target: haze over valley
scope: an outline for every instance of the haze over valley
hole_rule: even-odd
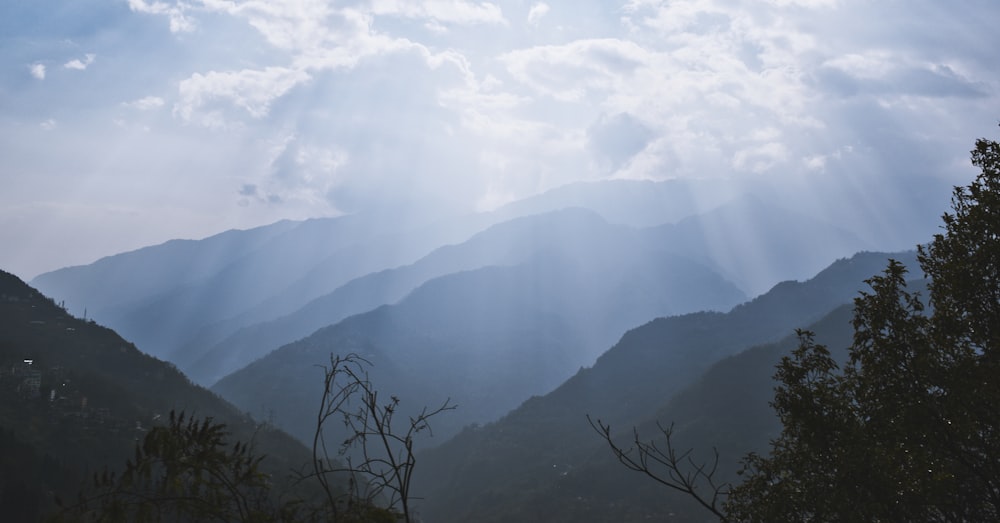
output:
[[[850,0],[714,1],[288,1],[61,1],[0,6],[0,320],[0,463],[0,509],[29,522],[54,514],[73,521],[115,513],[223,520],[227,510],[283,521],[392,517],[408,521],[705,521],[718,506],[629,471],[611,449],[640,445],[639,433],[717,465],[716,481],[737,486],[746,453],[766,454],[789,418],[772,410],[779,366],[804,342],[796,329],[808,329],[845,368],[856,363],[858,318],[876,276],[897,260],[924,304],[936,290],[917,246],[943,240],[942,214],[957,211],[953,190],[991,172],[991,156],[968,156],[999,134],[1000,72],[995,66],[1000,8],[985,0],[958,5],[922,0],[901,5]],[[396,445],[407,475],[361,473],[371,458],[356,424],[395,415]],[[229,451],[181,460],[234,476],[234,497],[199,472],[173,477],[172,460],[201,445]],[[191,486],[192,505],[146,503],[174,497],[171,485]]]

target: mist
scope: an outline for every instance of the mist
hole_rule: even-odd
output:
[[[925,0],[899,5],[850,0],[734,1],[284,1],[60,1],[0,6],[0,260],[5,321],[1,389],[18,412],[0,420],[3,431],[44,410],[44,429],[10,436],[42,457],[69,449],[53,426],[106,434],[107,448],[67,467],[66,477],[112,463],[173,410],[198,409],[233,424],[244,437],[255,423],[280,440],[272,452],[290,464],[317,442],[316,410],[330,356],[361,357],[381,398],[399,399],[400,420],[432,405],[453,404],[410,449],[420,456],[418,509],[430,521],[636,521],[668,514],[699,521],[697,506],[621,473],[587,420],[590,414],[618,427],[655,430],[657,422],[675,419],[682,444],[716,442],[730,481],[744,453],[762,451],[781,428],[769,407],[774,365],[796,345],[795,329],[815,328],[841,352],[850,337],[850,303],[891,258],[908,264],[915,285],[924,286],[913,249],[938,235],[955,186],[966,186],[978,175],[968,158],[977,138],[997,136],[1000,72],[995,66],[1000,10],[987,0],[951,5]],[[76,493],[43,477],[36,491]],[[326,434],[331,449],[352,434],[332,427]],[[158,398],[147,389],[152,382],[169,383]]]

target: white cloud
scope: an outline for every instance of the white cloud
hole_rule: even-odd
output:
[[[527,16],[527,21],[529,25],[538,25],[541,20],[550,10],[550,6],[542,1],[533,5],[530,9]]]
[[[817,171],[821,171],[825,169],[827,160],[827,156],[823,155],[814,155],[803,158],[803,162],[807,169]]]
[[[396,16],[410,18],[433,20],[439,23],[467,25],[478,24],[505,24],[506,20],[499,6],[489,2],[472,2],[461,0],[425,0],[421,1],[407,0],[371,0],[371,13],[378,16]]]
[[[54,130],[57,126],[56,120],[50,118],[40,123],[40,128],[44,131],[49,131]]]
[[[196,112],[214,101],[226,101],[244,110],[253,118],[261,118],[267,115],[272,102],[299,84],[308,80],[310,76],[305,71],[280,67],[269,67],[262,70],[243,69],[239,71],[211,71],[205,74],[197,73],[180,82],[178,89],[180,99],[174,107],[174,114],[188,121],[196,119]],[[201,122],[210,126],[216,126],[220,124],[217,113],[210,112]]]
[[[39,80],[45,79],[46,75],[46,65],[39,63],[34,63],[29,66],[29,71],[31,75],[35,78]]]
[[[633,72],[650,61],[650,54],[634,42],[618,39],[596,39],[592,40],[579,40],[563,45],[541,46],[518,50],[504,54],[500,58],[514,78],[541,93],[563,101],[582,101],[588,93],[595,90],[610,91],[624,86]]]
[[[65,63],[63,67],[67,69],[80,70],[84,70],[95,61],[96,55],[92,53],[87,53],[82,61],[79,59],[74,59],[70,61]]]
[[[148,3],[144,0],[128,0],[128,4],[130,9],[135,12],[167,16],[169,20],[169,28],[172,33],[190,32],[194,30],[195,26],[194,21],[188,17],[185,11],[189,8],[188,4],[179,2],[173,5],[158,1]]]
[[[771,169],[787,160],[789,153],[788,149],[783,143],[777,142],[769,142],[749,147],[736,151],[733,157],[732,162],[733,167],[739,170],[748,170],[755,173],[761,173]]]
[[[835,56],[823,62],[822,66],[835,68],[856,77],[870,79],[884,77],[897,66],[896,59],[890,51],[884,50],[867,50],[863,53],[851,53]]]
[[[864,187],[868,177],[945,170],[958,181],[971,138],[994,134],[1000,82],[992,50],[1000,45],[1000,13],[989,0],[971,0],[961,9],[933,0],[915,0],[906,4],[860,0],[635,0],[610,4],[601,0],[508,2],[471,0],[130,0],[128,16],[96,18],[93,34],[60,35],[45,43],[52,49],[81,49],[61,61],[41,54],[24,39],[12,39],[16,55],[36,57],[6,69],[46,83],[2,83],[18,128],[0,127],[0,151],[16,172],[32,173],[16,182],[19,201],[69,183],[35,182],[74,171],[80,180],[108,172],[144,174],[129,186],[103,177],[87,186],[120,187],[85,197],[145,201],[149,186],[188,215],[216,219],[203,233],[221,227],[219,201],[233,208],[223,225],[244,227],[282,218],[302,218],[361,208],[376,198],[415,201],[444,197],[485,208],[575,180],[807,174],[798,178],[842,178]],[[72,83],[61,77],[67,70],[84,68],[98,57],[106,75],[76,75]],[[128,143],[112,162],[97,152],[107,143]],[[177,173],[200,173],[176,184]],[[68,188],[62,198],[85,198]],[[14,195],[2,190],[0,208]],[[137,48],[123,53],[122,40]]]
[[[281,140],[273,147],[272,156],[266,175],[254,183],[244,184],[240,192],[245,198],[241,201],[241,205],[254,201],[258,203],[306,206],[313,208],[321,208],[329,205],[329,194],[341,183],[340,171],[349,161],[349,154],[344,150],[335,146],[326,146],[309,143],[294,135],[290,135]]]
[[[370,20],[356,16],[356,12],[350,9],[335,9],[327,2],[316,0],[277,0],[273,1],[251,0],[239,3],[211,0],[203,0],[204,7],[208,10],[228,14],[244,21],[259,32],[269,44],[278,49],[289,51],[304,52],[320,48],[336,46],[355,33],[370,24]]]
[[[143,111],[155,109],[159,108],[165,105],[165,101],[163,98],[155,96],[148,96],[133,101],[123,103],[124,106]]]
[[[838,4],[838,0],[767,0],[767,3],[780,7],[785,7],[789,6],[811,8],[815,9],[820,8],[830,8],[834,7]]]

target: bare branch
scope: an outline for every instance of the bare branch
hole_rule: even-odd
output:
[[[630,470],[642,473],[664,486],[688,495],[713,514],[723,523],[728,521],[721,507],[721,501],[728,493],[731,484],[717,482],[715,478],[719,459],[718,451],[713,448],[714,457],[710,464],[696,462],[691,456],[692,448],[678,454],[672,444],[673,426],[665,427],[657,425],[664,438],[664,447],[658,446],[655,440],[643,441],[637,429],[633,427],[633,437],[632,446],[628,448],[620,447],[613,439],[610,425],[593,419],[587,414],[587,419],[591,426],[606,442],[619,462]],[[703,495],[699,485],[706,487],[711,493],[710,497]]]
[[[317,415],[313,446],[314,474],[318,477],[331,505],[336,508],[338,499],[325,475],[331,473],[347,473],[349,480],[350,493],[347,501],[348,505],[357,502],[372,504],[384,494],[388,494],[388,507],[395,510],[398,505],[405,522],[412,521],[410,506],[410,490],[413,471],[416,464],[412,441],[417,434],[425,430],[432,434],[429,419],[443,412],[456,408],[449,399],[433,410],[424,407],[418,415],[409,418],[404,432],[394,427],[395,415],[401,402],[397,396],[391,396],[388,402],[380,403],[378,394],[369,378],[366,368],[372,363],[353,353],[344,356],[330,355],[330,366],[324,366],[324,390]],[[347,464],[342,466],[334,465],[329,456],[324,435],[324,427],[328,419],[340,418],[348,434],[341,444],[338,453]]]

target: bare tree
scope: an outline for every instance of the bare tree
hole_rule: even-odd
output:
[[[633,445],[625,449],[613,440],[610,425],[591,418],[588,414],[587,419],[593,429],[605,440],[620,463],[630,470],[642,473],[665,486],[688,495],[718,518],[723,523],[728,522],[721,505],[732,486],[728,483],[720,483],[715,479],[719,458],[718,451],[713,447],[713,458],[711,463],[697,461],[691,456],[692,448],[680,453],[672,445],[673,425],[665,427],[657,423],[658,428],[663,437],[663,442],[659,443],[654,439],[642,441],[637,428],[633,428]]]
[[[349,511],[355,502],[367,507],[375,506],[377,500],[386,500],[389,510],[398,510],[407,523],[412,521],[410,490],[413,472],[416,462],[413,446],[416,435],[424,431],[431,432],[430,419],[439,413],[456,408],[448,399],[435,409],[424,408],[414,416],[410,416],[400,429],[393,425],[400,402],[398,397],[391,395],[388,402],[381,402],[367,372],[371,362],[354,353],[343,356],[331,354],[329,366],[324,366],[324,388],[317,417],[313,443],[313,472],[323,486],[335,520],[338,516],[338,502],[345,498],[335,492],[327,474],[346,474],[350,486],[345,500]],[[349,436],[339,445],[337,454],[343,465],[331,460],[324,431],[330,418],[340,418]]]

